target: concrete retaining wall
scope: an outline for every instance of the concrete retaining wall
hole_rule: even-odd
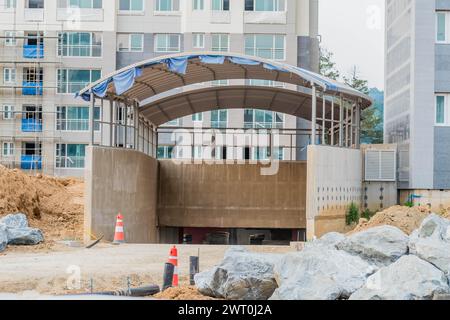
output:
[[[164,227],[258,228],[301,229],[306,228],[306,162],[280,162],[278,174],[271,176],[260,175],[262,166],[249,164],[198,164],[177,164],[171,161],[160,161],[160,171],[158,205],[159,226]]]
[[[97,237],[104,235],[106,241],[113,241],[114,231],[117,213],[121,212],[124,217],[125,238],[128,243],[154,243],[158,242],[156,210],[157,191],[158,164],[157,160],[137,151],[117,148],[93,147],[88,147],[86,151],[86,161],[85,180],[86,184],[85,225],[85,241],[90,240],[91,234]]]
[[[348,149],[325,146],[308,146],[308,162],[307,179],[308,183],[306,203],[307,203],[307,238],[311,240],[314,236],[319,237],[326,233],[331,231],[344,232],[346,227],[345,222],[345,217],[347,209],[352,202],[359,206],[361,205],[362,159],[362,154],[360,150]]]

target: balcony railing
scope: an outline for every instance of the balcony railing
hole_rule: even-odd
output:
[[[89,122],[91,122],[87,119],[81,119],[77,120],[57,120],[57,130],[64,131],[89,131]]]
[[[81,81],[79,82],[58,82],[58,93],[61,94],[70,94],[78,92],[88,85],[90,82],[91,81],[87,81],[85,82]]]
[[[29,21],[36,21],[43,22],[44,20],[44,9],[42,8],[25,8],[24,13],[24,20]]]
[[[38,155],[22,155],[21,158],[21,169],[26,170],[41,170],[42,168],[42,156]]]
[[[30,95],[34,96],[39,95],[43,95],[43,83],[41,82],[30,82],[24,81],[22,87],[22,95]]]
[[[22,119],[22,132],[42,132],[42,120],[31,118],[29,119]]]
[[[42,45],[24,45],[23,48],[23,56],[24,58],[35,59],[40,59],[44,58],[44,46]]]
[[[100,22],[104,21],[104,10],[100,8],[57,8],[57,21],[71,21],[71,23],[76,23],[81,21],[85,21]]]
[[[212,23],[223,24],[227,24],[231,23],[231,16],[230,11],[224,11],[216,10],[212,10],[211,13],[210,22]]]
[[[247,129],[283,129],[284,125],[283,123],[279,122],[245,122],[244,124],[244,128]]]
[[[85,156],[57,156],[56,159],[56,167],[59,168],[73,168],[77,169],[77,168],[81,169],[85,167]]]
[[[264,48],[253,48],[247,47],[245,50],[247,55],[255,56],[266,59],[275,60],[285,60],[285,51],[284,49]]]
[[[244,11],[244,22],[248,24],[287,24],[287,12],[283,11]]]
[[[58,56],[71,57],[101,57],[102,53],[102,46],[103,45],[100,44],[96,45],[59,45],[58,48]]]

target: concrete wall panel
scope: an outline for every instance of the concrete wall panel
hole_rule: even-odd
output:
[[[308,184],[307,195],[307,236],[309,240],[315,236],[319,237],[328,232],[334,231],[341,232],[345,231],[345,218],[346,212],[350,204],[354,203],[360,208],[361,201],[362,161],[362,154],[360,150],[339,148],[327,146],[308,146],[308,163],[307,180]]]
[[[278,228],[301,229],[306,227],[305,211],[306,191],[306,162],[281,162],[278,174],[273,176],[261,176],[261,166],[248,164],[242,165],[213,164],[215,165],[176,164],[172,161],[160,161],[160,170],[158,206],[159,227],[201,227],[224,228]]]
[[[86,188],[85,223],[85,241],[90,240],[91,234],[97,237],[104,235],[106,241],[112,241],[114,237],[114,231],[117,213],[121,212],[124,217],[125,240],[129,243],[156,243],[158,239],[156,226],[157,222],[156,212],[158,164],[157,160],[137,151],[131,150],[89,146],[87,149],[85,177]]]

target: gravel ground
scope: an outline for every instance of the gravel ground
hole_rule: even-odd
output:
[[[48,252],[23,252],[14,250],[6,254],[0,256],[0,293],[10,293],[34,295],[38,294],[51,295],[64,295],[91,292],[91,278],[94,292],[126,288],[128,278],[133,286],[139,286],[151,284],[161,285],[164,265],[168,258],[170,245],[126,245],[117,246],[106,244],[100,244],[92,249],[60,247],[54,251]],[[189,285],[189,256],[196,255],[200,248],[200,270],[204,271],[219,263],[228,247],[224,246],[180,246],[178,247],[179,257],[179,269],[180,285]],[[248,247],[251,251],[266,252],[282,253],[291,251],[290,247]]]

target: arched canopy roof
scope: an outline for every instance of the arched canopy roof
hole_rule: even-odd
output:
[[[283,63],[245,55],[232,53],[206,52],[200,53],[183,53],[164,56],[140,62],[121,69],[93,83],[76,94],[89,102],[91,93],[98,98],[141,102],[155,96],[161,95],[171,90],[185,86],[217,80],[244,79],[253,79],[268,80],[287,83],[306,88],[315,87],[325,95],[342,96],[346,99],[360,102],[363,109],[373,104],[371,98],[344,84],[326,78],[313,72]],[[213,91],[229,93],[233,91],[207,89],[209,93]],[[299,105],[298,96],[290,94],[291,98]],[[239,91],[242,95],[244,88],[235,88],[234,95]],[[259,92],[276,91],[272,88],[263,90],[258,88]],[[289,113],[285,110],[280,112]],[[287,92],[282,93],[288,96]],[[232,107],[231,103],[228,107]]]
[[[208,111],[219,109],[228,109],[251,108],[273,111],[292,115],[306,119],[311,119],[311,94],[306,92],[284,88],[262,86],[246,85],[228,85],[230,86],[195,87],[191,86],[188,90],[174,92],[162,97],[151,99],[145,104],[141,105],[140,113],[150,120],[154,125],[159,126],[169,121],[193,114]],[[326,99],[326,119],[332,119],[331,105],[331,101]],[[320,97],[318,100],[317,115],[321,119],[323,110],[323,101]],[[339,106],[335,103],[334,120],[338,120],[339,114]],[[326,122],[328,127],[331,122]]]

